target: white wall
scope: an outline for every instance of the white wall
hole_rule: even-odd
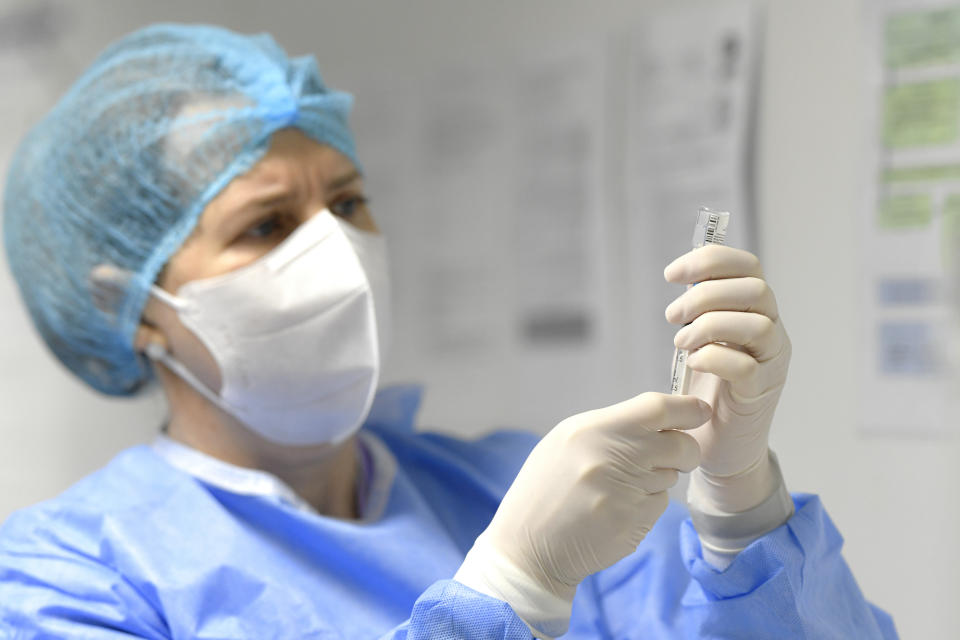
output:
[[[953,638],[960,623],[957,535],[960,525],[960,439],[868,438],[858,435],[859,307],[863,255],[857,240],[862,219],[866,131],[864,119],[871,98],[866,83],[867,55],[863,8],[857,0],[770,0],[767,4],[759,158],[760,249],[795,348],[790,380],[778,412],[773,441],[791,488],[820,494],[847,541],[845,554],[868,598],[893,613],[903,638]],[[41,56],[43,64],[29,72],[48,75],[51,88],[61,91],[107,41],[137,26],[158,20],[209,21],[248,31],[269,30],[292,52],[316,51],[329,84],[346,88],[386,69],[430,68],[440,58],[486,57],[493,46],[549,45],[586,34],[600,35],[641,19],[647,10],[683,3],[563,0],[458,2],[427,0],[400,2],[349,1],[282,5],[250,2],[183,2],[148,3],[102,0],[66,5],[77,24],[61,47]],[[104,464],[118,449],[149,438],[162,420],[163,406],[158,398],[121,402],[96,399],[52,362],[29,327],[6,271],[0,271],[0,516],[57,492],[80,476]],[[17,92],[7,85],[0,98],[4,129],[22,128],[37,115],[18,106]],[[0,15],[19,2],[0,0]],[[469,409],[468,394],[456,400]]]

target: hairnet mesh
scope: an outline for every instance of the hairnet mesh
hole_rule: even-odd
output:
[[[149,290],[161,269],[193,230],[204,207],[234,178],[249,169],[265,153],[272,132],[294,126],[357,162],[347,117],[352,101],[350,95],[326,89],[312,57],[289,59],[268,35],[246,36],[209,26],[156,25],[128,35],[107,49],[24,140],[13,158],[3,202],[4,241],[10,265],[35,325],[51,350],[72,371],[99,391],[120,396],[135,392],[151,374],[149,364],[133,350],[133,340]]]

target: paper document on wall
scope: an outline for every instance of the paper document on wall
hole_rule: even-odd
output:
[[[390,83],[358,92],[355,122],[360,150],[373,160],[369,170],[374,207],[388,231],[398,294],[396,361],[402,364],[396,374],[425,380],[440,404],[427,403],[426,420],[464,419],[464,414],[449,418],[466,391],[490,410],[489,416],[473,409],[467,417],[479,429],[504,418],[504,407],[530,407],[530,421],[543,412],[542,405],[558,395],[572,404],[598,380],[591,370],[603,360],[596,353],[604,304],[606,255],[601,245],[601,223],[604,66],[602,45],[590,42],[519,57],[509,64],[453,64],[392,88]],[[549,382],[553,373],[566,368],[584,377],[570,380],[569,391]]]
[[[875,43],[875,116],[872,120],[870,189],[863,229],[866,270],[863,325],[862,427],[867,431],[916,435],[944,433],[949,427],[946,410],[950,389],[948,346],[950,318],[944,277],[947,269],[960,259],[960,243],[950,241],[960,233],[960,5],[943,3],[885,2],[872,17]]]
[[[667,387],[675,328],[663,320],[663,308],[683,290],[662,280],[662,271],[669,262],[691,248],[690,240],[698,209],[703,206],[731,212],[727,245],[753,250],[755,222],[752,199],[751,164],[757,82],[758,38],[757,17],[751,3],[720,3],[712,6],[672,10],[651,16],[631,38],[629,61],[629,93],[626,180],[629,216],[627,226],[629,272],[632,278],[633,304],[638,334],[649,339],[635,349],[662,363],[662,374],[649,381],[651,388],[662,390]]]

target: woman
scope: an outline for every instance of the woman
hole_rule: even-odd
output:
[[[27,138],[16,155],[4,202],[4,233],[10,263],[35,324],[57,358],[95,389],[115,396],[135,393],[155,375],[169,400],[169,421],[154,444],[130,449],[59,497],[14,514],[0,530],[0,631],[15,637],[275,638],[308,637],[470,638],[831,637],[896,637],[890,617],[865,602],[838,551],[841,541],[815,496],[789,497],[766,440],[790,357],[790,346],[756,258],[745,252],[715,246],[681,257],[664,272],[670,282],[700,283],[667,308],[668,320],[684,325],[676,344],[694,351],[692,396],[644,395],[564,420],[537,444],[528,434],[502,432],[473,443],[413,431],[418,391],[397,387],[376,393],[387,310],[385,246],[368,209],[347,118],[349,96],[326,89],[311,58],[290,60],[267,36],[246,37],[213,27],[159,25],[131,34],[107,50]],[[690,515],[665,497],[680,471],[693,471]]]

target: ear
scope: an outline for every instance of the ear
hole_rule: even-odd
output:
[[[151,294],[148,298],[143,310],[134,340],[134,347],[137,352],[144,353],[150,347],[164,351],[169,347],[167,336],[161,328],[170,325],[168,316],[172,311],[167,305],[156,298],[156,294]]]
[[[160,330],[153,326],[142,321],[135,335],[134,346],[135,350],[139,353],[145,353],[150,345],[155,345],[165,351],[168,347],[166,336]]]
[[[92,296],[97,307],[105,313],[113,313],[117,304],[123,299],[129,282],[130,274],[123,270],[108,264],[100,264],[92,269],[89,278]],[[156,301],[151,298],[145,307],[134,341],[134,347],[137,352],[145,352],[149,345],[154,344],[167,349],[167,340],[164,334],[157,328],[156,315],[159,311],[156,307]]]

